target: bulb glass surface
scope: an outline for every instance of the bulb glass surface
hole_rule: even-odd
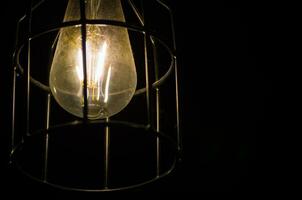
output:
[[[87,32],[86,45],[87,88],[88,118],[95,119],[106,118],[116,114],[125,108],[131,100],[135,92],[137,83],[136,69],[129,38],[128,31],[126,28],[102,25],[86,25]],[[60,30],[56,48],[51,67],[49,83],[51,91],[58,104],[71,114],[79,117],[83,117],[83,108],[84,104],[83,87],[84,82],[81,26],[65,27]],[[107,19],[121,21],[125,20],[120,0],[86,0],[86,17],[89,19]],[[78,20],[80,14],[78,1],[74,0],[69,0],[65,14],[64,21]]]

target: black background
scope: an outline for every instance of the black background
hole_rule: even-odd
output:
[[[160,186],[151,186],[138,191],[204,192],[239,191],[265,191],[272,188],[270,184],[271,172],[267,165],[270,161],[270,157],[263,147],[265,139],[270,129],[269,123],[265,120],[266,112],[265,107],[271,94],[271,84],[268,47],[269,43],[268,26],[269,22],[266,17],[267,10],[263,9],[261,3],[251,2],[240,2],[210,1],[212,3],[171,0],[170,2],[175,14],[178,51],[180,66],[180,85],[183,141],[184,145],[184,157],[183,162],[173,176],[159,183]],[[12,70],[11,65],[11,56],[13,48],[15,25],[18,19],[25,11],[25,1],[12,0],[3,2],[1,6],[1,70],[1,142],[1,183],[3,192],[11,192],[15,195],[40,191],[45,192],[63,193],[33,183],[12,173],[7,167],[10,124]]]

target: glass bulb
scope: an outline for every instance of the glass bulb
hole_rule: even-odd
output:
[[[128,32],[126,28],[112,26],[98,25],[87,25],[86,51],[87,79],[87,88],[88,118],[93,119],[107,118],[119,112],[125,108],[135,93],[137,80],[135,64],[130,44]],[[51,91],[58,104],[71,114],[79,117],[83,117],[83,108],[84,104],[83,87],[84,82],[83,68],[81,26],[61,28],[59,35],[55,52],[51,67],[49,83]],[[123,12],[120,0],[86,0],[86,17],[89,19],[108,19],[121,21],[125,21]],[[80,15],[79,1],[73,0],[69,0],[65,14],[64,21],[78,20]]]

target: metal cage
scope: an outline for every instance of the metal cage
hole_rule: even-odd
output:
[[[43,19],[39,19],[45,26],[38,30],[35,29],[35,17],[40,18],[39,9],[47,8],[49,3],[54,1],[42,0],[36,4],[29,5],[26,15],[21,18],[17,24],[16,43],[13,58],[13,96],[12,119],[11,164],[30,178],[57,188],[75,191],[88,191],[95,192],[125,190],[145,185],[169,175],[175,168],[180,159],[182,146],[181,141],[180,128],[178,80],[175,34],[172,10],[161,0],[146,1],[122,0],[123,8],[127,8],[134,23],[102,19],[88,20],[85,16],[85,0],[79,0],[80,8],[80,19],[75,21],[50,23],[46,26]],[[84,94],[83,118],[78,118],[64,111],[54,100],[49,88],[48,81],[50,67],[60,29],[75,26],[81,26],[83,61],[83,70],[86,71],[86,26],[92,24],[125,28],[131,35],[131,47],[136,48],[134,57],[136,64],[137,78],[140,82],[130,103],[121,114],[102,120],[90,120],[87,116],[88,112],[87,91]],[[149,20],[155,12],[158,15],[161,12],[165,14],[167,24],[158,26],[151,23],[159,23],[158,18]],[[87,89],[87,74],[84,73],[84,92]],[[42,42],[46,40],[47,46]]]

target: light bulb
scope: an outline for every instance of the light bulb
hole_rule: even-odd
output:
[[[87,32],[86,43],[87,91],[88,113],[88,118],[95,119],[106,118],[118,113],[126,107],[131,100],[135,92],[137,81],[135,64],[129,38],[128,32],[126,28],[112,26],[98,25],[86,25]],[[83,112],[84,100],[83,91],[84,77],[83,72],[82,43],[81,26],[74,26],[72,27],[62,28],[59,33],[57,44],[51,67],[49,83],[51,91],[55,99],[60,106],[70,113],[79,117],[83,117]],[[86,0],[86,17],[89,19],[108,19],[112,20],[125,21],[123,12],[120,0]],[[65,14],[64,21],[76,20],[80,17],[79,1],[73,0],[69,0]]]

